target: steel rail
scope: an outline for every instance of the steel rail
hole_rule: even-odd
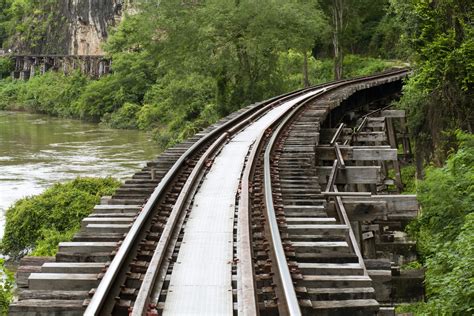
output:
[[[256,286],[254,278],[254,274],[252,237],[250,215],[250,194],[249,189],[253,174],[252,175],[259,152],[263,144],[262,140],[265,134],[262,132],[254,143],[249,155],[242,175],[240,196],[238,202],[237,243],[237,256],[239,260],[237,264],[237,273],[238,281],[237,285],[238,309],[239,315],[246,316],[253,316],[259,314],[258,304],[256,294]]]
[[[407,72],[405,70],[388,73],[350,80],[335,84],[325,88],[320,92],[294,106],[290,114],[288,114],[273,133],[271,138],[267,146],[264,156],[264,190],[266,211],[274,254],[278,271],[277,276],[280,280],[284,297],[280,299],[286,314],[294,316],[302,315],[294,287],[293,282],[282,243],[274,208],[272,187],[271,174],[271,155],[274,149],[277,140],[284,128],[305,104],[325,94],[330,91],[349,85],[356,84],[361,82],[375,80],[379,78],[388,77],[400,73]],[[334,143],[341,132],[344,125],[341,124],[330,142]],[[342,205],[342,210],[338,208],[341,212],[342,220],[348,221],[347,214],[344,214],[345,210]],[[354,242],[355,238],[349,223],[349,235],[351,242]],[[360,251],[355,243],[354,251],[358,256],[360,262],[361,258]],[[360,265],[364,268],[364,274],[367,274],[363,260]],[[336,168],[338,164],[337,158],[332,167]],[[339,196],[335,198],[341,202],[342,200]],[[333,179],[335,180],[336,175],[334,171]]]
[[[276,118],[265,127],[256,139],[250,152],[242,175],[241,188],[238,211],[238,245],[237,247],[239,262],[237,266],[238,272],[238,277],[240,281],[238,284],[238,296],[242,297],[242,301],[238,307],[239,315],[252,316],[259,314],[258,303],[256,299],[256,295],[255,282],[253,278],[252,244],[251,240],[250,219],[250,194],[249,189],[259,152],[263,149],[266,132],[274,126],[286,113],[283,113],[280,117]]]
[[[282,243],[274,208],[271,174],[271,155],[276,141],[283,129],[289,122],[299,111],[304,105],[326,93],[331,87],[338,86],[337,84],[326,88],[312,96],[299,102],[292,107],[290,114],[289,112],[273,133],[269,141],[264,154],[264,190],[266,211],[269,228],[272,247],[274,254],[274,258],[276,261],[277,276],[279,280],[278,284],[281,288],[284,297],[279,297],[279,305],[283,308],[286,315],[298,316],[302,314],[299,305],[285,253]]]
[[[163,261],[166,254],[166,250],[169,244],[179,218],[185,208],[186,203],[193,193],[194,192],[193,187],[197,184],[200,178],[199,175],[205,170],[207,161],[221,146],[225,142],[229,135],[225,133],[214,142],[200,158],[186,182],[172,210],[169,218],[161,235],[145,275],[134,305],[131,315],[135,316],[144,315],[147,313],[148,305],[150,299],[150,295],[154,287],[155,281]]]
[[[213,138],[229,129],[250,115],[259,110],[259,105],[268,108],[294,96],[314,88],[303,89],[281,95],[260,103],[225,123],[204,136],[191,146],[173,165],[160,182],[153,192],[129,231],[126,236],[99,284],[90,302],[85,311],[84,315],[91,316],[100,314],[104,304],[106,301],[130,252],[147,220],[152,213],[154,208],[174,178],[185,165],[187,160],[203,146]]]
[[[167,223],[161,235],[153,256],[145,275],[132,311],[132,316],[146,315],[154,285],[166,252],[165,250],[169,243],[179,217],[184,209],[186,201],[189,199],[192,192],[191,188],[197,183],[197,179],[200,173],[204,170],[206,162],[220,147],[227,138],[237,133],[254,119],[262,115],[272,107],[286,100],[319,88],[318,86],[285,95],[277,100],[269,103],[254,113],[249,117],[230,128],[223,135],[217,139],[200,159],[189,176],[173,208]],[[253,268],[250,255],[249,265],[250,263],[250,270],[247,264],[244,270],[243,279],[245,290],[244,309],[247,315],[256,315],[258,312],[258,305],[255,296],[255,289],[253,277],[249,277],[249,274],[253,276]],[[242,230],[249,241],[243,243],[248,245],[247,248],[251,252],[250,231],[247,224],[247,229],[241,225]],[[257,145],[250,155],[255,156],[255,151],[258,147]],[[248,190],[247,192],[247,213],[248,211]],[[264,133],[263,131],[259,139],[263,138]],[[240,246],[240,252],[244,251]],[[248,257],[248,253],[244,256]],[[274,124],[275,120],[270,125]]]
[[[351,82],[354,80],[342,80],[331,83],[321,85],[284,94],[256,104],[256,105],[223,124],[204,136],[191,146],[173,165],[157,186],[146,203],[130,229],[99,284],[84,314],[85,315],[99,315],[110,294],[128,256],[142,230],[158,202],[161,199],[174,178],[186,164],[187,160],[210,141],[239,123],[244,124],[242,121],[259,110],[260,106],[270,108],[307,91],[337,83],[343,84],[349,81]],[[394,75],[399,73],[408,72],[405,69],[374,76],[372,77]]]
[[[165,251],[169,243],[179,217],[184,209],[186,203],[192,193],[192,188],[197,182],[199,176],[206,167],[206,162],[222,145],[229,137],[235,134],[254,119],[263,114],[275,104],[270,103],[257,111],[247,118],[229,129],[215,141],[201,157],[188,178],[180,193],[158,242],[157,248],[155,250],[151,261],[145,275],[132,311],[132,315],[136,316],[141,315],[146,315],[149,301],[153,290],[155,281],[166,253]]]

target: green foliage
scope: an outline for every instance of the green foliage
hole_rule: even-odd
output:
[[[103,116],[102,120],[109,125],[114,128],[125,129],[132,129],[138,127],[137,119],[137,115],[141,108],[139,105],[131,103],[126,103],[116,111],[112,113],[108,113]]]
[[[147,52],[124,52],[122,53],[113,55],[114,70],[113,74],[104,77],[96,81],[90,81],[74,105],[78,112],[81,118],[98,121],[107,113],[111,113],[117,111],[126,103],[131,103],[140,104],[143,100],[144,95],[149,88],[156,80],[154,60]]]
[[[58,6],[60,2],[56,0],[8,0],[0,2],[0,7],[2,11],[0,18],[0,35],[2,30],[5,34],[3,47],[11,47],[15,50],[31,53],[37,51],[39,47],[46,45],[50,53],[57,53],[57,47],[48,47],[47,40],[59,36],[58,30],[61,30],[61,13]]]
[[[54,256],[58,250],[58,246],[60,242],[71,241],[77,229],[72,229],[62,232],[54,228],[42,228],[39,233],[36,243],[35,247],[30,255],[33,256]]]
[[[407,263],[401,266],[401,270],[418,270],[423,268],[423,265],[418,261],[414,261]]]
[[[217,121],[217,115],[213,103],[215,99],[215,91],[213,79],[202,75],[191,73],[180,78],[174,74],[169,74],[151,88],[147,93],[145,100],[146,104],[138,114],[138,119],[140,128],[145,129],[154,129],[161,144],[167,144],[178,141],[181,141],[194,134],[200,129]]]
[[[4,78],[10,76],[10,74],[13,69],[13,64],[12,59],[11,59],[7,57],[0,57],[0,78]]]
[[[427,171],[425,180],[419,183],[418,190],[418,198],[422,207],[421,215],[409,226],[410,233],[417,239],[417,245],[426,269],[426,287],[429,300],[423,307],[414,307],[418,314],[422,315],[443,314],[471,314],[474,303],[474,243],[474,135],[458,133],[459,147],[457,151],[450,156],[443,168],[430,167]]]
[[[2,259],[0,259],[0,315],[7,315],[10,302],[13,300],[14,280],[13,273],[8,270],[5,266],[5,261]]]
[[[19,108],[19,106],[17,106],[18,98],[21,92],[21,87],[23,86],[23,82],[18,82],[20,81],[9,79],[0,80],[0,110]]]
[[[0,108],[5,109],[18,109],[66,117],[78,117],[78,109],[73,106],[74,101],[78,98],[87,83],[87,79],[78,72],[68,76],[55,72],[48,72],[43,75],[34,77],[27,81],[23,81],[7,79],[0,81]]]
[[[356,55],[347,55],[344,61],[344,76],[347,78],[367,75],[387,70],[401,65],[401,61],[389,61],[377,58],[367,57]],[[278,67],[281,69],[282,76],[285,81],[284,85],[288,91],[298,89],[302,87],[303,77],[301,70],[303,66],[303,58],[302,54],[295,51],[291,51],[280,54]],[[323,59],[316,59],[312,57],[308,59],[308,70],[309,80],[311,84],[315,84],[324,83],[332,80],[333,76],[333,61],[327,58]]]
[[[403,31],[402,36],[413,57],[416,66],[414,73],[408,81],[404,88],[404,93],[399,106],[407,110],[410,130],[416,142],[418,159],[433,161],[440,167],[446,158],[446,150],[438,150],[451,140],[443,132],[459,129],[472,132],[472,123],[474,119],[473,93],[474,89],[474,27],[470,21],[474,12],[474,2],[459,0],[426,1],[416,0],[391,0],[392,8]]]
[[[56,184],[39,195],[22,199],[16,202],[6,213],[6,223],[5,232],[2,242],[2,252],[15,258],[22,256],[34,248],[37,255],[56,253],[54,249],[60,241],[68,240],[80,226],[80,221],[90,213],[94,205],[98,203],[102,195],[111,195],[121,183],[111,178],[100,179],[96,178],[77,178],[73,180],[62,184]]]
[[[401,176],[404,187],[403,193],[408,194],[415,194],[417,189],[416,184],[417,186],[416,177],[416,167],[413,165],[407,165],[402,167],[401,168]]]

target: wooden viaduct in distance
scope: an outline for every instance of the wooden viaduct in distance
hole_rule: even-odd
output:
[[[14,69],[11,74],[13,79],[27,80],[32,77],[37,73],[44,74],[46,71],[51,70],[64,73],[65,74],[69,74],[76,70],[78,70],[85,75],[95,78],[99,78],[111,72],[111,59],[103,55],[3,55],[8,56],[12,59],[14,65]]]

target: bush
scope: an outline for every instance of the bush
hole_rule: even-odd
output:
[[[401,173],[402,183],[404,184],[404,188],[403,193],[408,194],[415,194],[416,192],[416,186],[417,182],[416,177],[416,167],[411,164],[401,167]]]
[[[112,113],[117,111],[126,103],[141,104],[144,96],[148,89],[156,80],[156,76],[154,72],[155,67],[151,61],[152,59],[146,53],[134,52],[126,52],[113,55],[113,73],[96,81],[91,81],[77,100],[75,106],[81,118],[98,121],[107,113]]]
[[[18,101],[18,97],[20,93],[20,90],[23,86],[24,82],[17,80],[13,80],[9,78],[9,79],[0,80],[0,110],[20,108],[21,107],[17,105]]]
[[[55,253],[54,249],[60,241],[68,240],[79,228],[81,220],[88,215],[99,201],[101,196],[112,194],[120,184],[117,180],[110,178],[101,179],[97,178],[76,178],[75,180],[62,184],[56,184],[39,195],[22,199],[18,201],[6,211],[6,223],[5,232],[2,242],[2,249],[4,254],[18,258],[36,248],[33,254],[40,255],[47,254],[51,255]]]
[[[426,277],[425,281],[428,299],[426,304],[413,306],[413,311],[419,314],[427,315],[438,314],[452,314],[465,315],[472,314],[474,302],[474,169],[474,135],[458,132],[459,149],[450,156],[443,168],[429,168],[426,173],[426,179],[418,183],[418,198],[422,207],[422,211],[418,218],[409,225],[409,232],[416,237],[417,243],[426,272]],[[412,307],[404,307],[405,311]]]
[[[14,280],[13,273],[8,270],[5,266],[3,259],[0,259],[0,315],[7,315],[9,305],[13,298]]]
[[[78,117],[78,112],[73,108],[73,103],[80,95],[87,81],[86,77],[78,72],[67,76],[57,72],[48,72],[43,75],[34,76],[27,81],[13,80],[7,79],[0,81],[0,108],[5,109],[27,110],[28,111],[48,114],[57,116],[68,117]]]
[[[125,129],[136,129],[138,126],[137,119],[137,115],[141,108],[139,105],[131,103],[125,103],[120,109],[112,113],[108,113],[104,116],[102,120],[109,125],[114,128]]]
[[[218,119],[219,115],[214,95],[214,83],[211,78],[194,73],[190,73],[182,77],[174,74],[169,74],[150,88],[145,97],[146,105],[142,107],[138,114],[138,124],[141,129],[154,130],[156,137],[161,145],[170,145],[185,139],[191,136],[201,129],[213,123]]]
[[[13,63],[11,58],[7,57],[0,57],[0,78],[4,78],[9,77],[11,73],[13,70]]]

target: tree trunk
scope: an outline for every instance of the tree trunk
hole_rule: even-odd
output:
[[[308,58],[306,50],[304,53],[303,71],[303,86],[306,88],[310,86],[310,84],[308,74]]]
[[[343,0],[333,0],[332,12],[333,32],[333,37],[332,42],[333,40],[334,58],[334,79],[338,80],[342,79],[343,73],[343,54],[341,46],[340,41],[341,32],[343,27]]]

